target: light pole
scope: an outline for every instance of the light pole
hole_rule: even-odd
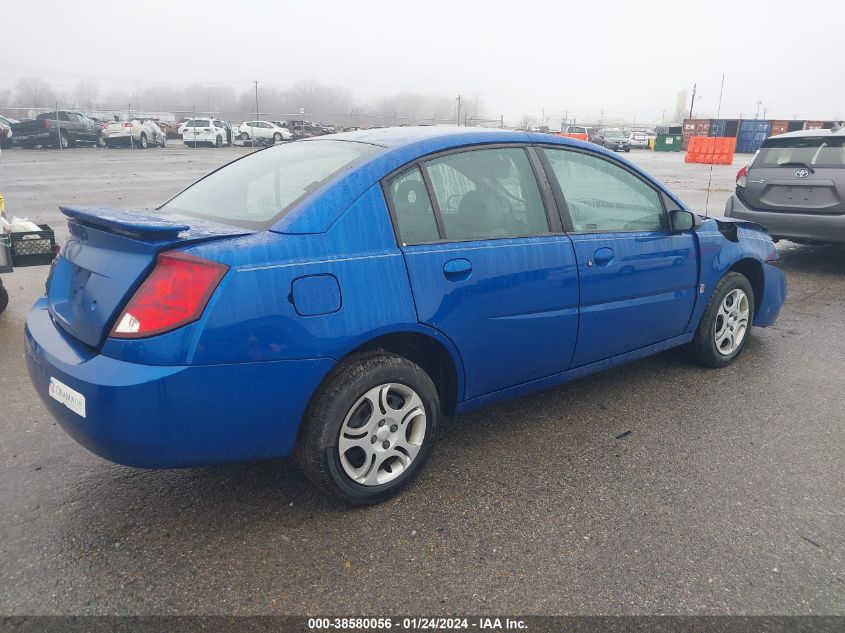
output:
[[[755,115],[755,119],[759,119],[760,106],[762,105],[762,101],[760,100],[759,100],[756,102],[757,108]]]

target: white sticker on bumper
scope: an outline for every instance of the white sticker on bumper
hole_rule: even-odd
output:
[[[55,378],[51,377],[48,392],[50,397],[63,404],[75,413],[83,418],[86,418],[86,409],[85,396]]]

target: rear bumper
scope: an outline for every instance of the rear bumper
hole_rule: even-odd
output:
[[[725,216],[756,222],[766,228],[773,238],[791,239],[801,241],[825,243],[845,243],[845,215],[825,215],[800,212],[791,213],[782,211],[778,212],[759,211],[748,208],[735,194],[728,199],[725,209]]]
[[[189,132],[185,131],[182,136],[183,143],[208,143],[215,144],[218,134],[225,143],[226,135],[222,131],[219,133],[208,132],[210,133],[197,133],[195,136],[193,132]]]
[[[129,363],[93,353],[66,336],[53,322],[44,299],[40,299],[28,314],[25,332],[26,359],[30,377],[39,396],[63,429],[85,448],[111,461],[132,466],[154,468],[177,468],[281,457],[292,453],[301,419],[312,393],[334,363],[332,359],[317,359],[203,366],[157,366]],[[85,418],[47,394],[52,377],[85,396]]]

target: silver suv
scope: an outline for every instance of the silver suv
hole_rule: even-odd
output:
[[[754,221],[764,226],[774,238],[782,238],[801,243],[845,243],[845,129],[835,125],[834,129],[801,130],[767,138],[749,165],[737,172],[736,193],[727,200],[725,216]]]

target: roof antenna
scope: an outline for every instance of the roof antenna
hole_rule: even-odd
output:
[[[710,166],[705,209],[705,220],[708,216],[709,202],[712,180],[713,164],[711,161]],[[720,117],[720,115],[725,76],[722,74],[717,112],[717,121]]]

